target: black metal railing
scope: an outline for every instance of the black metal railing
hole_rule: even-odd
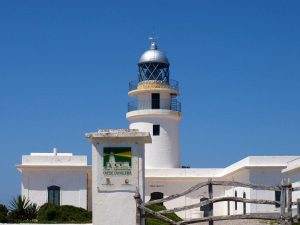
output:
[[[162,84],[169,88],[176,90],[178,93],[179,91],[179,82],[175,80],[170,79],[169,82],[164,81],[152,80],[145,81],[139,82],[138,80],[134,80],[130,82],[129,83],[129,91],[132,91],[137,89],[139,85],[143,84],[152,83]]]
[[[176,99],[172,99],[160,99],[156,101],[150,100],[135,100],[128,103],[128,112],[136,110],[155,109],[163,109],[170,110],[178,112],[181,112],[181,103]]]

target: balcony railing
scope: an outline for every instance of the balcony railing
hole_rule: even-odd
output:
[[[163,109],[170,110],[178,112],[181,112],[181,103],[176,99],[161,99],[156,101],[150,100],[135,100],[128,103],[128,112],[136,110],[153,109]]]
[[[175,80],[170,79],[169,82],[155,80],[151,81],[153,80],[139,82],[138,80],[134,80],[130,82],[129,83],[129,91],[132,91],[138,89],[140,87],[147,86],[144,84],[151,84],[148,86],[152,86],[150,85],[152,84],[156,85],[155,84],[159,87],[160,84],[163,87],[165,87],[176,90],[178,93],[179,91],[179,82]]]

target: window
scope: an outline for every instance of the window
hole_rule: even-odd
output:
[[[150,195],[150,201],[157,200],[164,198],[164,194],[161,192],[152,192]],[[159,205],[163,205],[163,203],[162,203]]]
[[[280,202],[281,200],[281,192],[279,191],[275,191],[275,201],[276,201]],[[279,202],[278,204],[277,202],[275,205],[276,208],[279,208],[280,206]]]
[[[203,215],[204,217],[208,217],[210,214],[210,205],[208,204],[200,207],[200,211],[203,211]],[[203,202],[208,200],[209,199],[205,197],[201,197],[203,198],[200,198],[200,202]]]
[[[160,109],[160,94],[158,93],[152,93],[152,109]]]
[[[230,201],[227,201],[227,214],[229,217],[230,213]]]
[[[235,201],[235,210],[237,210],[237,201]],[[235,189],[235,196],[237,199],[237,191]]]
[[[246,212],[246,204],[244,201],[243,206],[243,213],[245,216]],[[245,200],[246,196],[246,194],[244,191],[243,193],[243,197]]]
[[[150,201],[161,199],[165,196],[164,195],[162,192],[152,192],[150,195],[151,198]]]
[[[56,186],[52,186],[48,187],[48,203],[54,204],[56,205],[60,205],[60,187]]]
[[[153,125],[153,136],[159,136],[160,134],[160,125]]]

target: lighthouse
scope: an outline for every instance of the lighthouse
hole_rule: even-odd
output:
[[[141,56],[138,63],[138,79],[129,83],[129,90],[128,95],[135,100],[128,102],[128,111],[126,115],[129,122],[129,128],[138,130],[144,132],[150,132],[152,139],[152,143],[145,145],[145,168],[149,169],[162,168],[176,168],[180,167],[179,125],[181,117],[181,103],[176,99],[179,95],[179,82],[170,79],[170,64],[166,54],[158,49],[155,38],[150,38],[151,42],[150,49],[144,52]]]

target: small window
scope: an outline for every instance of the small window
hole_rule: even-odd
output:
[[[281,192],[279,191],[275,191],[275,201],[280,202],[281,200]],[[279,202],[278,204],[277,202],[275,205],[276,208],[279,208],[280,206]]]
[[[244,201],[243,206],[243,213],[245,216],[246,212],[246,204]],[[243,198],[246,199],[246,194],[247,193],[243,192]]]
[[[159,136],[160,134],[160,125],[153,125],[153,136]]]
[[[235,210],[237,210],[237,201],[235,201]],[[237,191],[235,191],[235,196],[237,199]]]
[[[49,187],[48,188],[48,203],[58,205],[60,205],[60,187],[56,186],[51,186]]]
[[[152,192],[150,195],[150,201],[157,200],[164,198],[164,194],[161,192]]]
[[[227,215],[230,216],[230,201],[227,201]]]
[[[160,94],[158,93],[152,93],[152,109],[160,109]]]
[[[208,203],[207,205],[201,206],[200,207],[200,211],[203,211],[203,215],[204,217],[208,217],[210,214],[210,206]],[[201,197],[203,198],[200,198],[200,202],[203,202],[209,200],[209,199],[205,197]]]
[[[162,199],[164,198],[164,194],[161,192],[152,192],[150,195],[150,201],[152,201]],[[163,205],[163,203],[160,203],[160,205]]]

